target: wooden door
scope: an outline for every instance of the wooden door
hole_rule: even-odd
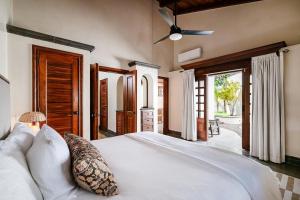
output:
[[[136,112],[137,108],[136,103],[137,96],[136,91],[136,70],[126,74],[124,77],[124,113],[125,129],[125,133],[131,133],[136,132],[136,125],[137,121],[136,116]]]
[[[82,108],[81,104],[82,86],[82,55],[36,46],[33,46],[33,109],[42,112],[46,115],[46,123],[62,135],[67,132],[82,136]]]
[[[99,91],[99,83],[98,66],[97,64],[93,64],[91,65],[90,78],[90,114],[91,112],[90,121],[90,137],[93,141],[94,140],[98,139],[99,119],[98,97]]]
[[[243,76],[242,99],[242,148],[248,151],[250,150],[250,94],[250,66],[248,67],[243,69]]]
[[[169,78],[165,77],[163,77],[159,76],[158,78],[163,80],[163,133],[166,134],[169,132]]]
[[[108,128],[108,79],[102,79],[104,80],[100,80],[100,129],[106,131]]]
[[[207,132],[207,119],[206,114],[207,116],[206,101],[206,93],[207,77],[205,74],[203,77],[199,78],[196,82],[196,99],[197,109],[196,107],[197,115],[197,135],[198,139],[205,141],[207,141],[208,137]]]

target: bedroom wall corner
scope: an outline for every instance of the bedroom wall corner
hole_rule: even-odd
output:
[[[0,74],[7,78],[8,78],[8,71],[7,56],[8,58],[7,51],[7,39],[6,24],[12,21],[12,0],[1,0],[0,3]]]
[[[12,126],[16,123],[21,114],[32,110],[32,44],[60,50],[82,54],[83,56],[83,104],[83,138],[90,139],[90,95],[90,58],[91,54],[87,51],[43,41],[29,38],[8,33],[8,66],[9,64],[8,73],[8,77],[10,81],[11,85],[11,116]]]

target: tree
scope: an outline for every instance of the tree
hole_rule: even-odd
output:
[[[224,101],[221,97],[222,94],[220,93],[223,87],[228,81],[229,74],[219,74],[221,75],[216,75],[215,78],[214,84],[215,90],[214,90],[217,106],[217,112],[220,112],[219,107],[220,109],[220,101],[223,100],[224,111],[225,113],[227,112],[226,105],[226,101]]]
[[[238,82],[230,81],[226,80],[222,87],[219,91],[219,98],[223,100],[223,101],[229,105],[230,109],[230,115],[233,116],[235,111],[235,107],[237,100],[238,100],[241,87],[240,83]]]

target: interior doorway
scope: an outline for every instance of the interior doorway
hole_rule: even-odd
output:
[[[91,82],[91,122],[91,139],[99,139],[123,134],[127,133],[136,132],[136,100],[137,96],[136,91],[136,70],[131,71],[101,66],[92,63],[91,68],[90,84]]]
[[[158,77],[158,105],[157,103],[158,108],[157,113],[158,111],[158,132],[160,133],[167,134],[169,131],[169,79],[165,77]]]
[[[207,109],[208,145],[214,146],[232,151],[238,153],[242,154],[242,114],[243,98],[242,82],[243,84],[242,76],[242,72],[240,69],[239,71],[227,72],[223,72],[216,74],[212,74],[208,75],[207,80]]]

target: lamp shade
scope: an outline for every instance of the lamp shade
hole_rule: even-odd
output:
[[[37,122],[46,121],[46,118],[44,114],[40,112],[27,112],[23,114],[22,114],[20,118],[19,119],[20,122],[28,123]]]

